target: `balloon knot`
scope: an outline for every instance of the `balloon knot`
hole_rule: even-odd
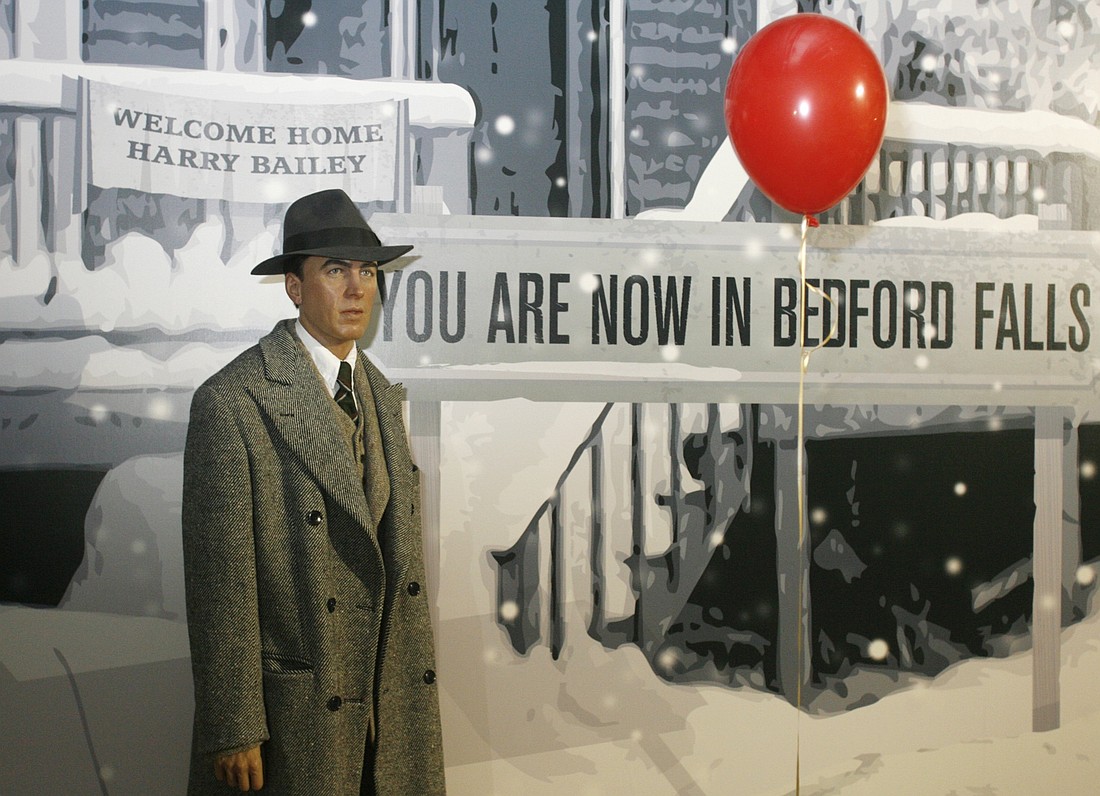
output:
[[[812,228],[817,228],[820,226],[820,222],[812,215],[806,214],[805,217],[808,226]]]

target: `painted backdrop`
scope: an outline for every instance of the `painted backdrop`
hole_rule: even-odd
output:
[[[192,707],[179,531],[183,441],[194,387],[293,310],[278,279],[250,277],[250,267],[279,249],[282,213],[293,197],[328,186],[346,189],[385,241],[416,244],[385,281],[365,345],[393,381],[404,382],[413,451],[424,475],[425,543],[437,636],[448,784],[452,794],[1092,793],[1100,773],[1100,624],[1094,590],[1100,558],[1100,404],[1097,400],[1100,240],[1100,1],[564,0],[552,3],[193,0],[147,2],[0,0],[0,709],[0,791],[7,793],[183,793]],[[857,29],[882,61],[891,95],[885,142],[864,180],[809,236],[809,292],[798,283],[798,223],[750,183],[724,133],[724,82],[739,48],[766,23],[793,13],[826,13]],[[800,351],[829,339],[808,360],[799,432]]]

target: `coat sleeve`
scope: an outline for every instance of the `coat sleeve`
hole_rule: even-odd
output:
[[[234,751],[269,739],[264,707],[254,545],[250,461],[239,418],[216,390],[203,385],[193,398],[185,451],[182,520],[187,613],[195,691],[195,743],[200,754]]]

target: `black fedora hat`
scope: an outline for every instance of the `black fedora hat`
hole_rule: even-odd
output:
[[[369,226],[354,203],[342,189],[329,189],[304,196],[291,204],[285,214],[283,228],[283,253],[264,260],[253,268],[251,273],[257,275],[282,274],[296,257],[313,255],[354,261],[384,263],[391,261],[412,249],[412,245],[384,246]]]

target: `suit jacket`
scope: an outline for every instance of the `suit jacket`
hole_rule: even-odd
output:
[[[368,725],[373,711],[376,722],[375,786],[379,794],[436,794],[445,790],[432,631],[424,581],[418,473],[410,458],[402,416],[403,388],[392,385],[361,355],[355,376],[360,407],[377,411],[392,496],[377,527],[372,521],[357,468],[333,412],[338,411],[288,319],[203,384],[193,398],[184,460],[183,535],[188,618],[196,703],[189,793],[227,792],[213,776],[212,755],[263,743],[265,793],[358,794]]]

